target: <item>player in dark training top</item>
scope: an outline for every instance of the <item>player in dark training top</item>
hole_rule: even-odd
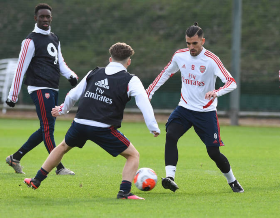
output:
[[[156,137],[161,134],[154,116],[153,110],[144,88],[139,78],[128,73],[127,69],[131,62],[130,57],[134,54],[134,50],[128,45],[124,43],[117,43],[112,45],[109,51],[111,55],[109,64],[104,68],[96,68],[88,73],[74,89],[72,89],[66,97],[64,103],[60,106],[53,108],[52,113],[55,117],[59,115],[64,114],[79,100],[78,109],[76,116],[62,143],[54,149],[34,178],[27,178],[23,181],[30,187],[37,189],[50,171],[60,162],[65,153],[74,147],[82,148],[88,139],[93,141],[114,157],[120,154],[127,159],[122,173],[122,181],[119,192],[117,196],[118,199],[144,199],[131,193],[131,184],[139,165],[139,154],[133,145],[117,128],[121,127],[124,111],[126,104],[133,96],[144,117],[147,126],[150,131]]]
[[[18,100],[18,96],[20,92],[23,80],[25,85],[27,85],[28,91],[36,107],[36,111],[40,122],[40,128],[32,134],[19,150],[6,158],[6,162],[18,173],[24,174],[20,161],[23,156],[42,142],[44,142],[46,148],[49,153],[56,147],[54,139],[54,133],[55,119],[51,114],[51,110],[58,102],[59,80],[61,75],[67,78],[72,86],[76,86],[78,79],[77,75],[65,64],[61,51],[60,42],[57,36],[51,32],[52,9],[48,4],[41,3],[36,6],[34,18],[36,22],[34,30],[23,40],[19,56],[17,69],[10,90],[6,103],[11,107],[14,107]],[[59,175],[74,175],[74,172],[64,167],[62,163],[58,163],[56,174]]]

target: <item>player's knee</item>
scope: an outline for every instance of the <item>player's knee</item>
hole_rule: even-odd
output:
[[[131,155],[125,156],[127,160],[130,160],[130,162],[132,165],[136,165],[138,166],[139,164],[140,156],[139,152],[135,149],[135,151],[131,153],[129,154]]]
[[[180,137],[174,128],[168,128],[167,131],[166,135],[166,139],[167,141],[169,140],[174,141],[178,141],[178,140]]]
[[[57,147],[58,150],[59,148],[61,152],[66,153],[72,148],[73,147],[71,147],[66,144],[65,140],[63,140]]]
[[[134,147],[132,143],[131,143],[127,149],[123,152],[120,154],[123,156],[127,159],[130,158],[130,159],[132,158],[136,160],[137,161],[139,161],[140,157],[140,155],[136,148]]]
[[[130,159],[134,161],[133,162],[134,164],[139,165],[140,156],[139,152],[135,149],[135,153],[134,151],[133,154],[132,154]]]
[[[178,141],[179,138],[183,135],[185,131],[184,126],[180,124],[175,122],[171,122],[168,126],[166,130],[167,134],[166,132],[166,140],[177,141]]]
[[[212,147],[207,147],[207,151],[210,158],[215,161],[215,160],[219,159],[220,155],[220,152],[219,147],[215,147],[211,146]]]
[[[135,151],[133,153],[133,157],[137,159],[138,161],[140,159],[140,155],[138,151],[135,149]]]

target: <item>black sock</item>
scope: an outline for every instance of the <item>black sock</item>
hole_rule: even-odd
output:
[[[28,151],[22,148],[20,148],[17,152],[12,155],[13,157],[13,159],[20,161],[21,159]]]
[[[126,194],[130,192],[132,184],[130,184],[132,183],[126,180],[123,180],[120,186],[120,191],[122,191]]]
[[[60,162],[57,167],[57,169],[58,171],[64,168],[65,168],[63,164]]]
[[[43,181],[47,176],[49,172],[48,172],[42,168],[37,172],[37,173],[35,177],[34,178],[40,181]]]

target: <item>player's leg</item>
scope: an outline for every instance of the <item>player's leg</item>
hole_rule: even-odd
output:
[[[194,129],[206,146],[209,157],[215,162],[217,166],[226,178],[228,183],[234,192],[243,192],[243,189],[234,176],[232,171],[228,160],[220,151],[219,147],[224,145],[221,139],[220,134],[220,128],[216,111],[207,112],[201,113],[197,112],[196,115],[197,118],[194,125]]]
[[[227,180],[228,183],[234,192],[244,192],[244,190],[240,184],[239,184],[234,175],[230,166],[228,159],[221,153],[220,152],[219,147],[214,146],[216,147],[209,146],[211,147],[207,147],[207,151],[210,158],[215,162],[217,166],[223,174]]]
[[[6,158],[6,162],[12,167],[13,167],[16,173],[24,173],[22,170],[22,166],[20,165],[20,161],[25,154],[26,154],[38,145],[43,141],[43,137],[41,127],[36,131],[35,131],[23,145],[18,151],[11,155]],[[40,119],[39,115],[40,113],[40,109],[38,97],[36,91],[35,91],[31,93],[30,96],[34,103],[36,107],[36,111],[38,115],[39,120]],[[41,119],[40,122],[41,124]]]
[[[178,188],[177,184],[174,182],[177,163],[178,161],[178,151],[177,144],[179,139],[191,126],[191,124],[183,115],[187,113],[186,109],[185,109],[181,107],[177,107],[170,116],[167,123],[166,124],[166,133],[165,154],[165,162],[166,178],[162,178],[162,186],[166,189],[170,189],[170,190],[175,192]]]
[[[69,146],[68,146],[65,141],[64,139],[56,148],[54,148],[42,166],[42,168],[49,172],[58,165],[61,161],[65,153],[66,154],[70,149],[74,148]]]
[[[54,138],[54,131],[56,118],[51,115],[51,110],[57,105],[58,97],[58,92],[53,90],[47,89],[37,90],[37,95],[39,107],[37,111],[38,116],[40,120],[40,125],[45,146],[49,154],[52,151],[56,146]],[[76,174],[72,171],[64,167],[62,163],[60,163],[55,167],[57,167],[56,174],[59,175],[74,175]]]
[[[185,129],[183,125],[176,122],[171,122],[168,126],[166,130],[166,134],[165,153],[165,165],[167,169],[169,167],[167,166],[172,166],[176,167],[178,160],[178,149],[177,144],[180,137],[185,133]],[[166,176],[170,176],[174,178],[176,169],[172,169],[169,171],[170,170],[166,170]]]
[[[38,145],[39,145],[43,140],[49,154],[55,147],[55,143],[53,133],[54,132],[55,118],[51,114],[51,110],[57,103],[57,92],[52,90],[38,90],[31,93],[30,95],[33,102],[36,107],[36,111],[40,122],[40,128],[30,136],[28,140],[24,144],[17,152],[10,156],[6,158],[6,162],[15,169],[15,171],[19,173],[23,173],[21,169],[20,161],[22,157]],[[57,166],[58,170],[63,170],[64,166],[61,163]]]
[[[119,155],[121,155],[126,158],[126,162],[123,169],[122,176],[122,180],[126,180],[132,182],[137,171],[139,166],[139,153],[133,145],[134,144],[130,143],[129,147],[124,151]]]
[[[174,192],[179,188],[175,182],[174,182],[177,163],[178,161],[178,152],[177,143],[179,139],[185,132],[184,127],[180,124],[176,122],[171,122],[168,126],[166,130],[167,131],[166,135],[165,152],[165,163],[166,177],[162,179],[162,185],[165,189],[169,189]]]
[[[22,149],[22,151],[20,153],[23,155],[21,156],[18,154],[17,154],[20,159],[27,153],[38,145],[43,141],[42,129],[41,125],[42,121],[40,105],[39,97],[37,93],[39,91],[35,91],[31,93],[30,96],[36,108],[36,112],[40,122],[40,128],[32,134],[22,147],[20,150]]]
[[[129,146],[125,151],[119,154],[122,155],[125,159],[126,157],[126,162],[123,169],[122,176],[122,183],[121,183],[119,192],[117,196],[118,199],[127,199],[144,200],[144,198],[142,198],[131,193],[131,190],[132,182],[138,169],[139,165],[139,153],[133,145],[131,142]]]
[[[16,173],[25,174],[22,169],[23,168],[20,163],[22,157],[35,147],[40,144],[43,140],[41,132],[41,130],[39,129],[30,136],[29,138],[20,149],[13,154],[8,156],[6,159],[6,163],[13,167]]]
[[[71,148],[76,147],[82,148],[88,139],[84,136],[84,132],[86,132],[85,125],[78,125],[74,120],[71,126],[67,132],[65,136],[65,139],[54,149],[52,151],[45,162],[44,163],[41,169],[37,172],[36,176],[32,179],[27,177],[24,181],[29,187],[34,187],[32,188],[37,189],[42,181],[46,178],[49,172],[60,163],[62,158],[64,154],[68,152]]]
[[[126,158],[126,162],[123,169],[122,176],[122,181],[120,185],[120,189],[117,195],[117,199],[144,199],[131,193],[131,188],[133,179],[138,169],[139,163],[139,153],[131,143],[128,138],[127,138],[119,131],[114,127],[105,128],[95,127],[89,127],[86,131],[89,139],[97,144],[103,149],[114,157],[121,155]]]
[[[31,179],[32,178],[26,178],[24,181],[28,186],[34,188],[32,189],[37,189],[40,185],[43,180],[47,178],[48,173],[60,163],[65,153],[67,153],[73,147],[68,146],[65,142],[65,140],[63,140],[56,148],[52,150],[52,151],[44,163],[41,168],[37,173],[35,177]]]

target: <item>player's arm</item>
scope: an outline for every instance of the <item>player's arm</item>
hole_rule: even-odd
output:
[[[62,76],[64,76],[67,80],[68,78],[68,80],[72,86],[76,86],[78,82],[78,76],[69,68],[65,62],[63,57],[62,55],[60,43],[59,41],[58,50],[58,59],[60,71]]]
[[[171,77],[179,70],[179,68],[176,62],[176,53],[175,53],[172,58],[171,60],[161,72],[150,85],[146,90],[146,92],[148,96],[149,99],[152,99],[153,94]]]
[[[75,88],[71,89],[67,95],[66,95],[64,103],[63,103],[59,106],[54,107],[56,108],[52,108],[52,116],[56,117],[60,115],[68,113],[69,111],[75,104],[80,98],[85,91],[87,84],[86,78],[91,71],[80,81],[80,82]]]
[[[214,65],[214,69],[215,75],[219,77],[224,84],[225,85],[221,87],[217,90],[213,90],[213,91],[216,95],[216,97],[219,97],[228,93],[232,91],[237,88],[237,85],[234,79],[230,73],[227,70],[219,59],[217,59],[217,64],[215,61]],[[211,96],[211,93],[210,94]]]
[[[156,138],[160,133],[160,130],[158,126],[157,122],[155,118],[153,109],[147,95],[142,83],[138,77],[137,76],[133,76],[128,85],[128,96],[134,96],[135,98],[136,104],[142,113],[146,124],[151,133],[153,133]]]
[[[26,72],[33,57],[35,50],[34,42],[30,39],[24,39],[22,43],[16,70],[10,90],[7,98],[6,102],[10,107],[14,107],[16,102],[18,101],[18,96],[20,92],[22,85],[23,79]]]

